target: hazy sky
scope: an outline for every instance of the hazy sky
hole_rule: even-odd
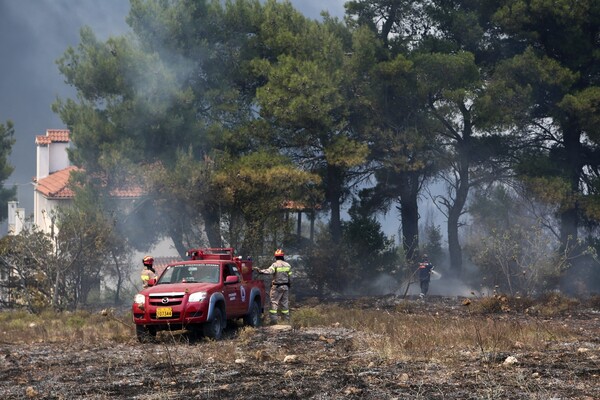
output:
[[[45,134],[46,129],[66,128],[59,117],[51,111],[51,105],[57,97],[74,97],[74,90],[65,84],[55,62],[69,46],[78,46],[80,27],[88,25],[102,41],[111,36],[122,34],[129,29],[125,21],[129,8],[129,0],[0,0],[0,122],[4,123],[10,119],[15,123],[16,142],[9,161],[16,169],[6,183],[9,187],[16,183],[19,189],[18,194],[20,206],[25,208],[27,213],[33,212],[33,193],[31,180],[35,173],[35,136]],[[327,10],[333,16],[342,17],[344,12],[343,4],[347,0],[291,0],[297,9],[310,18],[319,18],[321,10]]]

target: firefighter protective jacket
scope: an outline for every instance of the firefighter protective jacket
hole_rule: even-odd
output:
[[[283,260],[277,260],[268,268],[260,271],[261,273],[273,275],[273,280],[272,284],[276,286],[281,285],[289,285],[291,281],[291,268],[290,264]]]
[[[141,276],[142,283],[144,288],[146,288],[149,286],[153,286],[156,282],[156,274],[151,270],[147,268],[146,268],[142,271]]]
[[[433,268],[433,265],[427,261],[426,261],[419,263],[418,274],[419,272],[419,278],[421,281],[428,280],[430,279],[430,275]]]

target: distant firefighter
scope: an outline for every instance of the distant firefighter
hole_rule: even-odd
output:
[[[431,273],[434,268],[433,264],[429,262],[427,254],[424,254],[418,268],[418,273],[420,285],[420,298],[424,298],[427,295],[429,287],[429,283],[431,278]]]

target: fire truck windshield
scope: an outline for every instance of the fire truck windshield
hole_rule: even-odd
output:
[[[169,266],[162,275],[157,284],[188,283],[219,283],[219,264],[186,264],[184,265],[179,265]]]

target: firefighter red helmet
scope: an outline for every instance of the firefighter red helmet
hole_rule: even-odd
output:
[[[281,249],[277,249],[274,254],[275,257],[283,257],[285,255],[283,250]]]
[[[154,258],[151,256],[145,256],[143,259],[143,263],[144,265],[148,265],[152,266],[154,262]]]

